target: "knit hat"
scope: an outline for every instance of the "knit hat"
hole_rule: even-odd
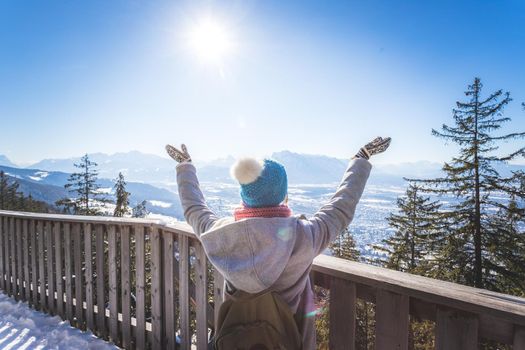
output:
[[[253,158],[244,158],[239,160],[231,167],[231,176],[240,183],[241,187],[240,195],[244,204],[249,207],[255,208],[276,206],[283,202],[287,194],[287,176],[284,166],[273,160],[265,159],[261,162]]]

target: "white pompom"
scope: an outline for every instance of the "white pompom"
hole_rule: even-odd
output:
[[[253,158],[242,158],[237,161],[231,168],[230,172],[232,177],[238,181],[241,185],[248,184],[253,182],[261,175],[263,168],[262,163],[257,160]]]

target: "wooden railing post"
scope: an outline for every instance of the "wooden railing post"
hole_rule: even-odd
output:
[[[157,227],[152,229],[149,229],[151,245],[151,262],[152,280],[151,289],[152,315],[153,349],[157,350],[163,349],[163,336],[164,332],[163,313],[163,294],[164,290],[163,285],[163,273],[162,269],[163,255],[160,231]]]
[[[408,349],[409,315],[409,300],[408,296],[398,294],[383,290],[378,290],[376,297],[376,349],[381,350],[396,349]]]
[[[478,327],[479,323],[478,318],[473,315],[453,310],[438,308],[437,312],[436,329],[436,350],[473,350],[478,349]]]
[[[330,302],[329,306],[330,324],[329,340],[331,349],[342,349],[355,350],[355,335],[356,319],[355,315],[356,309],[356,288],[354,283],[337,278],[333,278],[330,283]]]
[[[29,303],[30,299],[30,286],[29,265],[30,267],[29,258],[29,229],[28,220],[22,220],[23,244],[23,266],[24,276],[23,280],[24,288],[24,300]]]
[[[525,350],[525,327],[521,326],[516,326],[514,330],[513,343],[513,350]]]
[[[146,329],[145,316],[145,242],[144,227],[138,224],[135,228],[135,244],[136,260],[135,264],[136,270],[136,325],[135,329],[136,349],[146,349],[146,342],[145,333]]]
[[[22,219],[15,219],[16,233],[16,252],[17,260],[16,264],[17,268],[17,274],[18,278],[15,282],[17,285],[18,291],[17,300],[24,300],[23,281],[23,251],[22,246],[23,242],[22,231]]]
[[[162,231],[163,251],[164,291],[164,311],[165,333],[165,340],[164,342],[167,349],[176,349],[176,311],[175,278],[175,271],[174,240],[173,233]]]
[[[75,289],[75,311],[76,327],[81,329],[85,329],[83,311],[83,279],[82,266],[83,262],[82,255],[82,249],[83,243],[81,227],[81,223],[75,223],[73,227],[73,246],[74,268],[75,279],[74,283]]]
[[[96,242],[95,246],[96,262],[96,291],[97,313],[97,333],[103,337],[107,337],[106,318],[105,313],[106,309],[105,300],[105,255],[104,251],[105,247],[105,225],[96,225]]]
[[[53,230],[55,238],[55,257],[56,279],[57,301],[57,312],[59,316],[65,319],[64,306],[64,298],[63,263],[62,243],[61,228],[61,222],[55,222],[54,225]]]
[[[131,277],[130,240],[130,226],[125,226],[121,228],[121,289],[122,311],[122,322],[121,326],[122,332],[122,346],[127,349],[131,347],[132,338],[131,337]]]
[[[34,220],[30,220],[29,229],[31,245],[31,274],[32,296],[31,304],[37,311],[39,307],[38,300],[38,264],[37,266],[38,258],[38,250],[36,236],[37,236],[36,227],[36,223]]]
[[[207,308],[208,304],[207,295],[207,260],[206,255],[200,242],[194,246],[195,252],[195,282],[196,286],[195,290],[196,308],[196,321],[197,349],[206,349],[208,341],[208,312]]]
[[[71,225],[68,223],[64,223],[64,262],[65,284],[66,302],[65,306],[66,312],[66,319],[73,323],[73,307],[72,276],[73,271],[72,264],[71,239]]]
[[[43,221],[38,220],[37,224],[38,240],[38,269],[39,271],[38,278],[39,310],[47,310],[46,298],[45,293],[46,288],[45,283],[46,278],[45,275],[45,247],[44,245],[45,239]]]
[[[179,247],[179,301],[180,323],[181,349],[184,350],[189,350],[191,346],[190,319],[189,304],[189,244],[188,237],[180,234],[178,243]]]
[[[95,321],[94,307],[93,292],[93,281],[94,283],[93,274],[93,244],[92,240],[93,230],[93,226],[87,222],[84,226],[84,238],[85,264],[86,300],[86,314],[87,328],[93,332],[96,332]]]
[[[109,320],[110,338],[114,344],[119,345],[120,342],[118,330],[118,300],[117,277],[117,235],[116,228],[113,224],[108,227],[108,270],[109,274],[108,278],[109,284],[108,288],[109,300],[109,306],[110,316]]]
[[[4,259],[4,228],[3,226],[4,218],[5,217],[0,215],[0,288],[5,291],[5,284]]]

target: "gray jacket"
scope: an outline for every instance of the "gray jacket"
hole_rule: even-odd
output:
[[[335,194],[311,219],[303,220],[295,216],[287,218],[253,218],[236,221],[232,218],[218,218],[207,206],[199,185],[194,165],[190,163],[182,163],[177,166],[177,179],[180,198],[186,219],[200,239],[210,261],[220,273],[238,289],[251,293],[259,292],[272,287],[288,304],[294,313],[301,315],[303,320],[300,329],[303,336],[303,350],[315,349],[315,334],[313,293],[309,275],[313,259],[324,251],[330,243],[350,224],[371,170],[371,165],[367,160],[358,158],[351,161]]]

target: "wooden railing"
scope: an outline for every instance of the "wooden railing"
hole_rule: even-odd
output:
[[[88,329],[97,335],[127,349],[175,349],[178,343],[182,349],[189,349],[192,343],[205,350],[221,300],[223,278],[209,267],[202,247],[187,224],[165,225],[161,221],[150,220],[39,214],[0,211],[0,288],[14,298],[28,302],[34,308],[60,317],[81,329]],[[331,349],[355,349],[357,299],[375,304],[375,349],[407,349],[409,345],[409,324],[411,318],[435,321],[435,349],[477,349],[480,341],[491,340],[510,345],[515,349],[525,349],[525,299],[454,284],[325,256],[318,256],[313,264],[312,275],[315,284],[329,290],[330,299],[329,334]],[[213,279],[214,290],[208,289],[209,279]]]

